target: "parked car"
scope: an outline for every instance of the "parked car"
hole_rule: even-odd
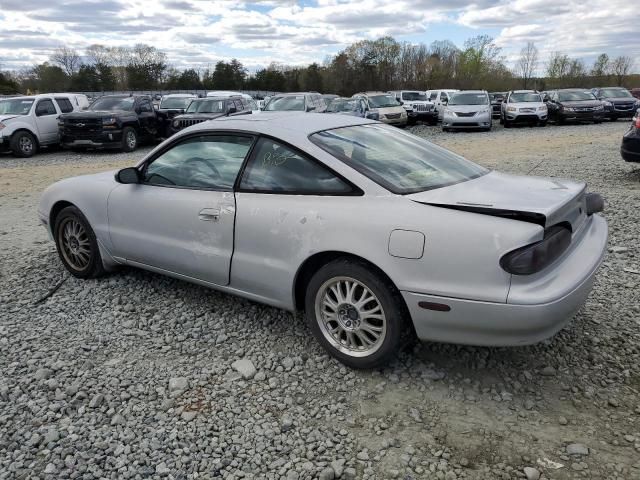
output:
[[[501,111],[500,122],[507,128],[516,123],[526,123],[532,125],[546,126],[548,118],[548,107],[538,92],[531,90],[517,90],[508,92],[504,100],[501,105]]]
[[[492,109],[492,118],[501,118],[501,105],[504,99],[508,92],[490,92],[489,95],[491,103]]]
[[[364,100],[365,106],[365,110],[367,118],[378,120],[382,122],[401,127],[405,127],[408,122],[408,116],[406,111],[402,105],[397,101],[393,95],[382,92],[361,92],[353,95],[352,98]]]
[[[450,95],[454,93],[460,91],[455,89],[445,89],[443,90],[430,90],[426,91],[427,96],[429,101],[433,102],[438,115],[438,121],[442,120],[444,110],[450,98]]]
[[[72,93],[52,93],[48,95],[56,97],[64,97],[69,99],[74,107],[74,111],[87,109],[90,104],[88,97],[84,94]]]
[[[318,92],[299,92],[297,93],[288,93],[271,96],[263,109],[265,111],[298,111],[322,113],[326,111],[327,105],[325,101]]]
[[[640,88],[632,88],[630,91],[631,94],[636,98],[640,99]]]
[[[363,99],[339,97],[334,99],[333,99],[327,108],[327,113],[331,113],[354,116],[362,118],[367,118],[367,108],[366,103]]]
[[[435,109],[435,105],[427,99],[426,93],[422,91],[410,90],[403,90],[399,91],[393,91],[387,92],[393,95],[400,104],[404,107],[407,112],[409,123],[414,123],[419,120],[421,121],[425,121],[432,125],[437,124],[438,118],[437,113]]]
[[[58,117],[63,113],[76,111],[80,108],[69,94],[45,94],[47,95],[23,96],[0,99],[0,152],[9,150],[17,157],[30,157],[37,153],[39,148],[59,144]]]
[[[477,129],[488,131],[492,129],[492,112],[489,97],[487,92],[482,90],[463,90],[451,94],[449,100],[445,103],[442,121],[442,131],[448,131],[454,129]]]
[[[623,136],[621,148],[621,155],[624,160],[628,162],[640,162],[640,109],[638,109],[628,131]]]
[[[562,89],[548,92],[548,98],[547,102],[549,120],[552,120],[559,124],[563,124],[567,121],[586,121],[596,123],[601,123],[604,118],[604,107],[602,102],[596,99],[594,95],[589,91],[581,89]]]
[[[637,109],[640,108],[640,101],[633,97],[631,93],[627,89],[620,87],[609,87],[605,88],[596,88],[591,90],[594,96],[599,100],[603,102],[604,110],[604,116],[611,120],[616,120],[619,118],[629,118],[633,117]]]
[[[197,95],[189,94],[169,94],[163,96],[160,102],[157,106],[156,110],[159,126],[159,132],[167,139],[172,133],[171,126],[173,118],[177,115],[184,113],[189,104],[195,99],[198,98]]]
[[[340,97],[338,96],[340,95],[332,94],[321,94],[321,98],[324,100],[327,105],[328,106],[331,102],[333,100]]]
[[[607,223],[597,212],[604,206],[600,195],[587,193],[585,183],[504,174],[484,168],[412,134],[370,120],[341,115],[324,115],[265,113],[260,116],[232,116],[196,125],[170,138],[131,168],[62,180],[46,189],[38,207],[39,219],[55,240],[61,262],[74,277],[93,278],[122,264],[169,275],[280,308],[305,311],[311,331],[329,353],[351,367],[368,368],[384,364],[397,352],[405,326],[412,324],[419,339],[478,345],[525,345],[550,337],[568,322],[587,297],[607,247]]]
[[[193,100],[187,108],[184,114],[174,117],[171,124],[171,132],[173,134],[183,129],[205,121],[214,119],[233,114],[241,113],[252,114],[251,106],[241,96],[234,96],[232,97],[209,97]]]
[[[156,139],[159,134],[159,123],[154,109],[151,102],[151,97],[147,95],[109,95],[98,98],[86,111],[66,114],[60,116],[59,123],[60,138],[63,146],[76,150],[90,148],[118,148],[126,152],[134,151],[142,141]]]

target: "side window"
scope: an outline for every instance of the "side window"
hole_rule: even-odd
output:
[[[440,100],[443,101],[448,100],[448,97],[446,93],[445,92],[441,92],[440,96]]]
[[[66,98],[55,98],[56,103],[57,103],[59,108],[62,113],[68,113],[73,111],[73,106],[70,100]]]
[[[254,139],[249,137],[226,135],[204,135],[187,139],[175,145],[155,159],[146,168],[144,172],[144,183],[155,185],[207,189],[228,190],[232,189],[239,171]]]
[[[267,138],[261,138],[253,154],[246,167],[240,185],[241,190],[269,193],[324,194],[348,194],[353,190],[349,185],[323,166],[287,147]]]
[[[40,117],[41,116],[55,115],[57,112],[53,103],[51,99],[44,99],[39,101],[36,107],[36,116]]]
[[[235,106],[237,111],[241,111],[245,109],[243,103],[240,99],[236,99],[235,101],[234,99]]]
[[[153,110],[151,105],[149,101],[147,100],[142,100],[139,107],[140,112],[152,112]]]
[[[429,99],[431,101],[435,101],[437,98],[437,92],[431,92]]]

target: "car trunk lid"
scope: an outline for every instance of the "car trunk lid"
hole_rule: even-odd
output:
[[[545,228],[565,222],[570,224],[573,232],[577,231],[586,216],[585,194],[586,184],[566,180],[513,175],[493,171],[483,176],[450,186],[407,195],[409,199],[419,203],[530,222],[538,224]]]

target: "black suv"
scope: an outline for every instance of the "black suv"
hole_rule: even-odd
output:
[[[171,123],[171,128],[173,134],[185,128],[205,121],[214,119],[233,114],[252,114],[251,106],[245,99],[239,96],[232,97],[209,97],[193,100],[186,109],[184,114],[175,116]]]
[[[279,94],[271,97],[269,101],[262,110],[269,111],[299,111],[324,113],[327,109],[327,104],[320,94],[316,92],[301,92],[297,93],[293,93]]]
[[[173,118],[178,115],[183,114],[191,101],[197,98],[197,95],[187,94],[170,94],[168,95],[164,95],[156,109],[156,113],[158,118],[160,134],[166,138],[172,135],[171,125]]]
[[[595,97],[604,103],[605,117],[615,121],[619,118],[629,118],[633,117],[637,109],[640,108],[640,101],[633,97],[631,93],[627,89],[620,87],[609,87],[605,88],[595,88],[591,90]]]
[[[158,121],[149,96],[143,95],[109,95],[98,98],[90,105],[88,110],[60,115],[58,123],[61,143],[66,147],[76,150],[90,148],[119,148],[123,151],[128,152],[135,150],[141,141],[158,138]]]
[[[548,109],[548,118],[560,124],[569,121],[587,121],[597,123],[601,123],[604,118],[604,110],[603,103],[599,100],[589,91],[582,89],[563,89],[546,92],[548,97],[545,99]]]

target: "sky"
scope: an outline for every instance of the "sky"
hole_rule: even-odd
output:
[[[558,51],[586,60],[588,66],[599,53],[607,53],[611,57],[627,55],[635,59],[634,71],[640,71],[640,50],[637,3],[631,0],[476,0],[472,2],[453,0],[262,0],[251,3],[233,0],[68,0],[0,0],[0,69],[15,70],[45,61],[56,47],[64,45],[80,50],[95,43],[111,46],[132,46],[137,43],[150,44],[166,52],[169,64],[178,68],[203,67],[221,60],[237,58],[251,71],[273,62],[300,65],[322,60],[356,41],[390,35],[400,41],[430,43],[435,40],[450,40],[461,47],[467,38],[483,34],[491,35],[503,50],[508,65],[512,66],[526,41],[534,41],[540,52],[540,66],[551,52]]]

